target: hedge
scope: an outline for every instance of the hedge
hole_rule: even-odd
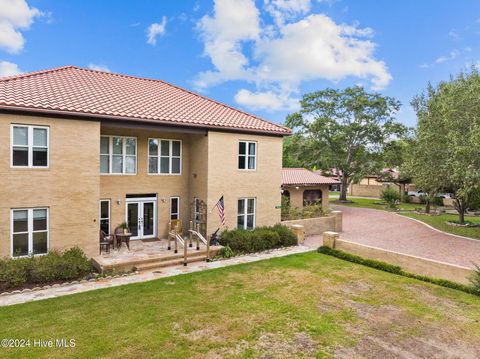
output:
[[[44,284],[56,281],[71,280],[82,278],[93,272],[93,266],[81,249],[77,247],[74,247],[61,253],[57,251],[50,251],[45,255],[20,258],[8,258],[0,259],[0,291],[32,284]]]
[[[291,230],[285,226],[278,224],[272,227],[258,227],[252,230],[235,229],[233,230],[226,230],[221,233],[219,240],[220,244],[225,247],[229,246],[235,255],[262,251],[270,249],[291,246],[297,244],[297,238]]]
[[[401,267],[384,262],[365,258],[328,247],[324,246],[318,247],[318,252],[351,262],[363,265],[387,272],[411,278],[453,289],[480,296],[480,287],[466,285],[443,279],[434,278],[404,271]]]

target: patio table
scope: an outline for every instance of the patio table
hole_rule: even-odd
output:
[[[128,249],[129,251],[129,242],[132,235],[132,233],[120,233],[115,235],[115,242],[117,242],[117,237],[118,239],[118,243],[114,243],[114,246],[120,248],[123,241],[124,242],[125,242]]]

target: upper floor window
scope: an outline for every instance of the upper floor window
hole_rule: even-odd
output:
[[[181,174],[181,165],[182,143],[180,140],[176,140],[156,139],[150,138],[148,142],[148,173],[153,174]]]
[[[49,128],[44,126],[20,125],[11,125],[11,143],[12,153],[11,162],[13,167],[44,168],[48,167],[49,149]]]
[[[239,145],[238,168],[244,170],[256,170],[256,154],[257,142],[247,141],[239,141]]]
[[[137,141],[135,137],[107,136],[101,136],[100,143],[100,172],[104,174],[136,174]]]
[[[11,242],[12,256],[14,257],[41,254],[47,253],[48,249],[48,208],[31,208],[29,209],[13,209],[11,212],[12,244]]]

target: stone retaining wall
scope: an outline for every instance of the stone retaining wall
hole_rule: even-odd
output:
[[[324,236],[324,245],[356,255],[366,258],[382,261],[391,264],[400,266],[404,270],[412,273],[424,275],[435,278],[441,278],[464,284],[470,284],[468,277],[472,274],[472,269],[447,263],[419,257],[355,243],[340,239],[337,233],[326,233]]]
[[[314,218],[302,219],[296,220],[282,221],[281,224],[291,227],[294,225],[298,225],[303,226],[304,236],[321,235],[325,232],[329,231],[342,232],[342,211],[332,211],[329,216]]]

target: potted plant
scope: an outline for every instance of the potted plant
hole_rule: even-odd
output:
[[[120,224],[120,228],[122,228],[125,235],[126,234],[128,233],[128,226],[126,222],[125,221]]]

